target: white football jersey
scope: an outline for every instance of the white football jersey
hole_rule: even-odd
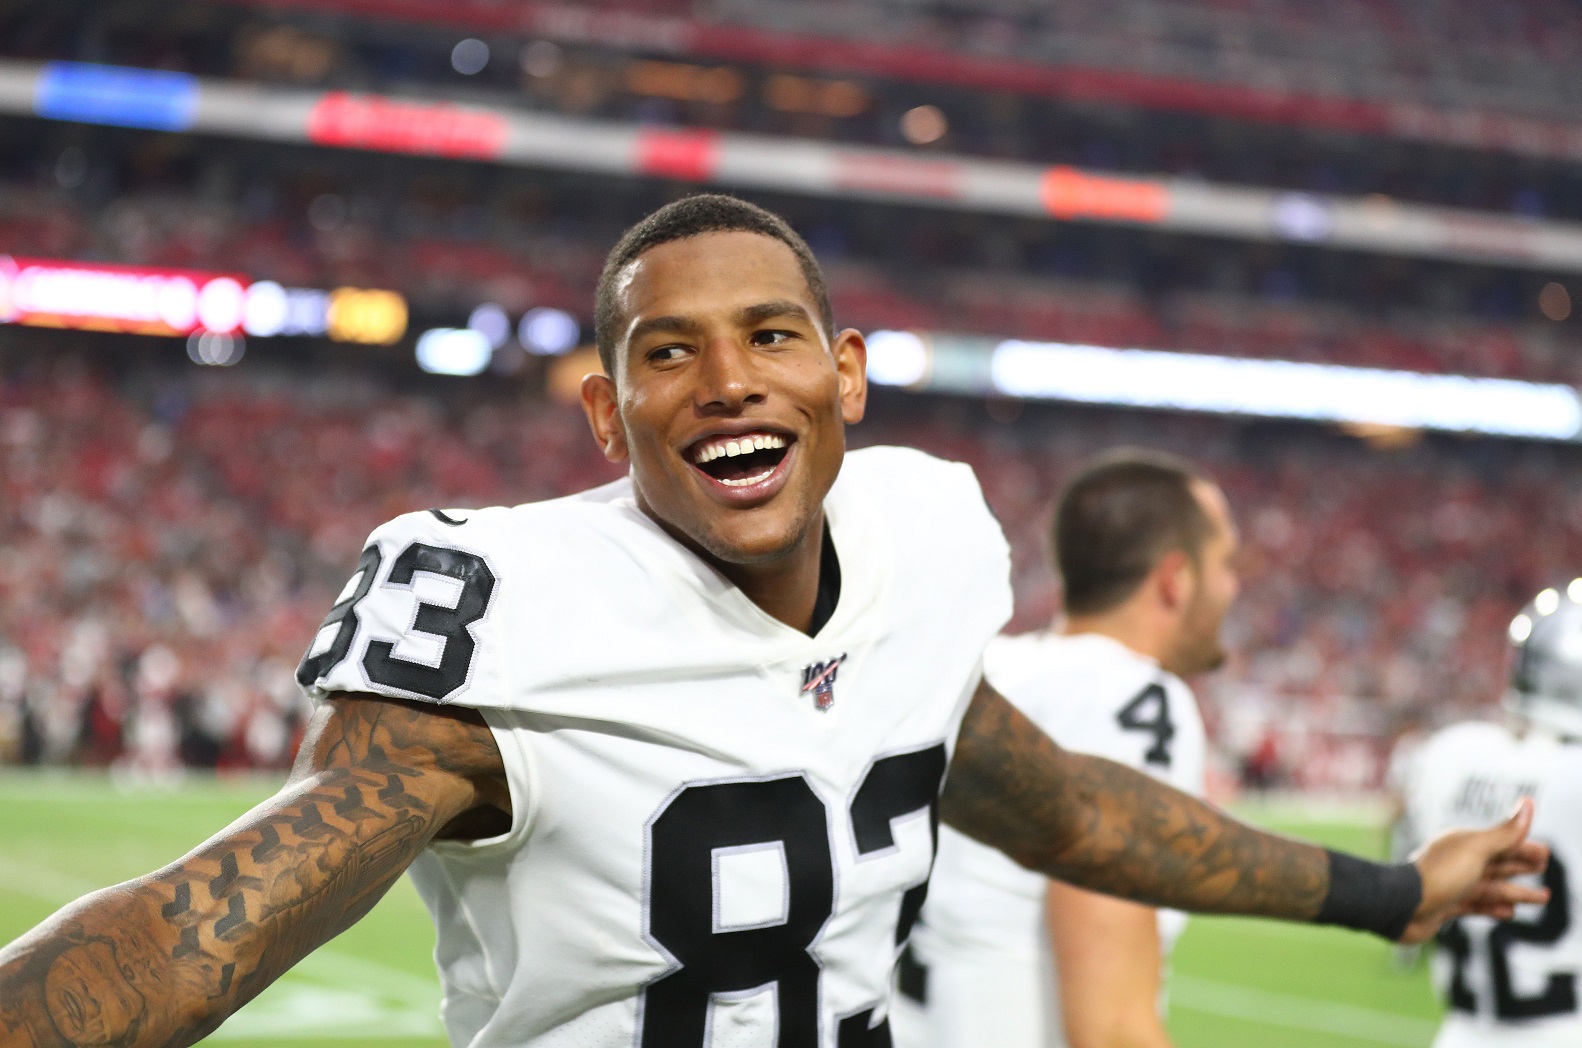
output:
[[[896,1048],[1049,1048],[1065,1044],[1059,1009],[1057,975],[1045,925],[1046,878],[946,826],[943,831],[927,905],[911,949],[922,970],[902,985],[923,998],[898,1004]],[[1196,700],[1182,680],[1115,640],[1098,634],[1058,635],[1042,632],[995,639],[985,654],[985,675],[990,683],[1063,747],[1104,756],[1141,770],[1196,796],[1204,792],[1205,734]],[[1160,940],[1167,954],[1186,924],[1184,913],[1160,910]]]
[[[1435,980],[1448,1006],[1435,1048],[1529,1048],[1582,1045],[1582,1013],[1578,1006],[1578,981],[1582,974],[1582,924],[1577,887],[1582,874],[1582,745],[1562,742],[1543,734],[1518,738],[1500,725],[1470,721],[1437,732],[1415,755],[1407,795],[1410,824],[1423,839],[1452,828],[1488,826],[1507,817],[1519,797],[1533,796],[1536,811],[1531,836],[1550,845],[1553,857],[1540,881],[1553,892],[1548,905],[1519,907],[1516,918],[1505,923],[1471,915],[1452,922],[1440,932],[1434,963]]]
[[[851,452],[824,506],[842,577],[833,617],[811,638],[774,619],[637,509],[626,480],[571,498],[510,508],[406,514],[374,532],[357,573],[310,649],[299,678],[315,699],[342,690],[477,707],[494,731],[508,775],[514,811],[510,831],[489,841],[435,843],[410,872],[436,923],[445,1022],[453,1044],[482,1048],[852,1048],[884,1044],[893,967],[925,893],[936,838],[938,794],[964,711],[980,677],[983,649],[1011,612],[1008,549],[969,468],[896,447]]]

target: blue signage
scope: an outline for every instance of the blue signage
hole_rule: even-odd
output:
[[[37,82],[34,110],[41,117],[79,122],[173,131],[185,130],[193,126],[200,88],[197,79],[190,74],[81,63],[55,62],[47,64]]]

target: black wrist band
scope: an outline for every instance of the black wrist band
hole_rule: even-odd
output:
[[[1399,940],[1414,916],[1422,898],[1421,877],[1413,863],[1385,865],[1340,852],[1328,850],[1330,880],[1328,892],[1314,923],[1336,925],[1374,933],[1391,941]]]

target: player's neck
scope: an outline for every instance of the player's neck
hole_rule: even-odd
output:
[[[802,542],[793,554],[764,565],[716,564],[717,569],[750,600],[772,618],[802,632],[811,633],[820,580],[822,528],[814,529],[811,540]]]
[[[820,587],[825,523],[821,518],[792,550],[769,561],[751,564],[734,563],[721,560],[655,517],[660,526],[731,582],[753,603],[771,617],[801,632],[812,634]]]

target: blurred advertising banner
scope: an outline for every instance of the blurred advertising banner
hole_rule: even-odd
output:
[[[235,274],[5,256],[0,256],[0,320],[28,325],[164,335],[185,335],[201,330],[227,334],[240,328],[248,278]]]
[[[903,149],[853,146],[812,139],[588,119],[489,105],[299,89],[83,63],[33,63],[0,58],[0,111],[58,120],[209,134],[593,173],[655,177],[728,187],[899,203],[1051,220],[1153,228],[1257,242],[1291,242],[1386,254],[1523,267],[1548,272],[1582,272],[1582,223],[1397,201],[1379,194],[1357,197],[1218,183],[1176,175],[1116,175],[1070,167],[938,153],[923,156]]]
[[[409,313],[405,299],[395,291],[351,288],[327,290],[283,287],[272,281],[255,281],[243,274],[0,255],[0,323],[180,337],[197,333],[231,334],[240,332],[259,337],[282,335],[326,335],[337,341],[384,345],[395,343],[405,334]]]

